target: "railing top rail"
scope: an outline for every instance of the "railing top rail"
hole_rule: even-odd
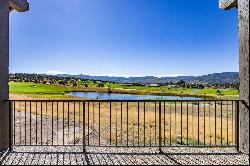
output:
[[[121,100],[103,99],[85,99],[67,100],[52,100],[50,99],[46,100],[42,99],[44,100],[5,100],[5,102],[13,101],[14,102],[214,102],[219,101],[217,102],[236,101],[243,102],[243,100],[219,100],[214,99],[210,100],[211,99],[205,100],[166,100],[162,99],[152,100]]]

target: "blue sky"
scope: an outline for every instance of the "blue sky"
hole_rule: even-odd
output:
[[[223,11],[218,8],[218,0],[99,0],[30,0],[30,11],[23,13],[11,12],[10,17],[10,72],[47,73],[60,73],[121,76],[144,76],[148,75],[159,76],[190,75],[201,75],[210,73],[238,71],[238,55],[237,16],[237,10]]]

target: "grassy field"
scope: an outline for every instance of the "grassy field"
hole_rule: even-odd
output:
[[[10,82],[9,85],[10,93],[25,94],[32,94],[55,95],[63,95],[70,91],[71,89],[70,87],[64,86],[54,85],[38,84],[22,82]]]
[[[187,94],[217,94],[217,90],[219,90],[221,91],[221,95],[238,95],[239,93],[239,91],[235,89],[215,89],[211,88],[199,89],[179,88],[175,88],[170,85],[170,86],[155,87],[137,86],[130,86],[123,84],[118,84],[108,83],[104,85],[106,86],[105,87],[115,88],[132,89],[148,91],[157,91],[169,93],[177,93],[182,94],[180,93]]]
[[[90,81],[87,88],[82,85],[79,85],[75,87],[71,86],[55,85],[48,85],[39,83],[35,84],[36,83],[16,82],[10,82],[9,85],[10,89],[10,93],[21,94],[32,94],[48,96],[57,96],[61,97],[66,96],[67,93],[71,91],[92,91],[107,92],[110,87],[113,93],[125,93],[142,94],[146,94],[169,95],[192,96],[205,97],[209,97],[223,99],[238,99],[239,91],[235,89],[214,89],[210,88],[200,89],[192,89],[178,88],[174,88],[170,86],[155,87],[135,86],[130,86],[122,84],[107,83],[102,87],[97,87],[97,85]],[[221,92],[218,94],[218,90]]]

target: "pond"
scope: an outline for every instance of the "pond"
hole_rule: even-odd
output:
[[[105,100],[140,100],[153,99],[157,99],[174,100],[201,100],[204,98],[194,97],[189,97],[173,96],[169,96],[151,95],[147,95],[129,94],[111,93],[93,92],[70,92],[69,95],[72,96],[86,98],[102,99]]]

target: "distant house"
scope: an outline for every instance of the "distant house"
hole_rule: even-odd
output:
[[[133,84],[131,83],[126,83],[123,85],[128,86],[133,86]]]
[[[100,81],[96,81],[96,84],[102,84],[104,83]]]
[[[159,85],[157,84],[149,84],[149,87],[159,87]]]

